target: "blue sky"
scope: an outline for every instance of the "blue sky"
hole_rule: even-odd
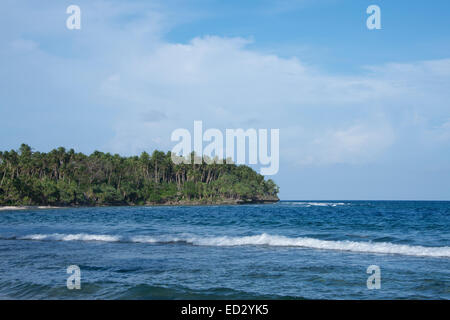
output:
[[[350,1],[346,0],[212,1],[10,1],[2,1],[0,56],[0,149],[17,149],[23,141],[41,152],[63,145],[87,153],[99,150],[129,155],[156,149],[171,150],[170,133],[177,128],[192,128],[194,120],[202,120],[205,128],[280,128],[280,172],[272,178],[281,186],[281,199],[450,199],[450,1]],[[67,30],[65,9],[71,4],[79,5],[82,11],[81,30]],[[374,3],[381,8],[382,30],[368,30],[366,8]]]

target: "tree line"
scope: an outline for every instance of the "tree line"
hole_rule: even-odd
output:
[[[156,150],[151,155],[145,152],[138,156],[125,157],[97,151],[87,155],[60,147],[47,153],[35,151],[28,145],[22,144],[18,150],[0,152],[0,205],[53,205],[72,206],[85,205],[89,206],[100,205],[137,205],[192,202],[205,203],[219,203],[225,200],[240,202],[278,201],[277,195],[279,188],[271,179],[267,180],[248,166],[231,164],[205,163],[198,164],[190,163],[173,164],[170,151],[166,153]],[[192,153],[191,160],[196,156]]]

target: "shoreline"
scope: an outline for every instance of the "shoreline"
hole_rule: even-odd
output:
[[[259,201],[224,201],[212,202],[190,201],[181,201],[161,203],[149,203],[140,205],[128,204],[122,204],[124,205],[116,204],[105,205],[85,206],[81,205],[81,206],[37,206],[39,205],[31,206],[0,206],[0,211],[33,210],[57,209],[76,208],[116,207],[146,207],[169,206],[207,206],[236,205],[259,204],[273,204],[278,202],[281,200],[261,200]]]
[[[54,206],[0,206],[0,211],[19,210],[25,210],[42,209],[55,209],[62,208],[64,207]]]

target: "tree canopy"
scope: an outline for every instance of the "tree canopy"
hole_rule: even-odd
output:
[[[58,205],[63,206],[92,205],[134,205],[194,202],[203,203],[219,203],[225,200],[240,202],[276,201],[279,188],[271,179],[267,180],[248,166],[231,164],[206,163],[198,164],[190,163],[173,164],[170,151],[166,153],[155,150],[151,155],[145,152],[138,156],[124,157],[119,155],[95,151],[90,156],[60,147],[47,153],[33,151],[30,146],[23,144],[18,150],[0,152],[0,205]],[[191,160],[195,157],[192,153]]]

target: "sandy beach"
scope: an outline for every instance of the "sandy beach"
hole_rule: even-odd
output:
[[[51,206],[0,206],[0,211],[13,210],[22,210],[39,209],[52,209],[59,208],[61,207]]]

